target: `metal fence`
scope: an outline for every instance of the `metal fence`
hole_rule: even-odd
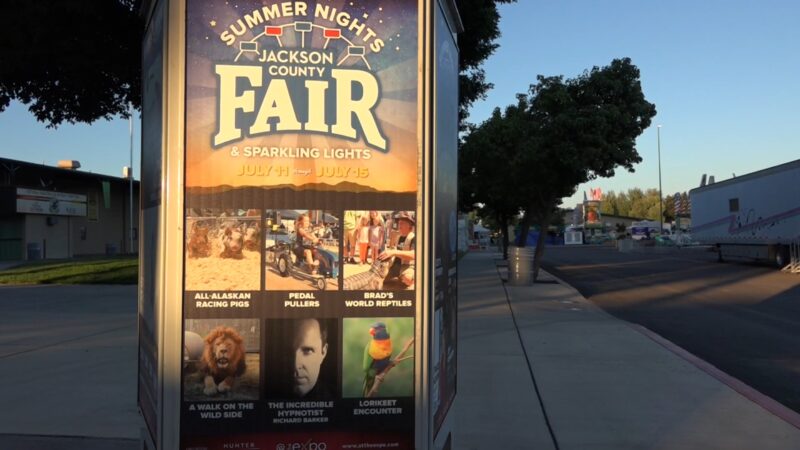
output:
[[[789,252],[790,260],[788,265],[782,269],[784,272],[795,273],[800,273],[800,238],[795,240],[789,244]]]

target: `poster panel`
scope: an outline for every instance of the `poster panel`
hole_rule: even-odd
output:
[[[184,364],[182,372],[181,448],[383,448],[413,448],[415,416],[415,318],[418,284],[416,277],[420,143],[418,2],[244,0],[237,2],[191,0],[186,6],[185,235],[183,314],[184,318]]]
[[[162,145],[163,133],[162,119],[164,59],[164,1],[156,1],[143,41],[142,58],[143,75],[142,88],[142,133],[140,198],[142,239],[139,241],[140,249],[138,308],[138,338],[139,342],[137,388],[137,399],[151,442],[157,442],[160,405],[160,397],[158,387],[158,373],[159,349],[157,343],[157,333],[159,328],[157,274],[159,270],[159,226],[161,218],[161,182],[163,149]],[[96,194],[89,201],[90,218],[97,215],[98,203]]]
[[[438,433],[456,395],[456,383],[457,363],[456,359],[457,331],[457,179],[458,85],[452,81],[458,79],[458,52],[454,38],[440,4],[437,2],[435,9],[435,49],[437,64],[435,70],[435,95],[434,226],[434,296],[433,333],[431,396],[432,402],[434,439]]]

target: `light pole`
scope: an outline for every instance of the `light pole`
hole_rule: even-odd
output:
[[[658,167],[659,189],[659,195],[660,227],[660,234],[663,235],[663,217],[664,219],[663,210],[663,202],[662,187],[661,174],[660,143],[660,130],[662,125],[658,124],[657,127],[658,156]]]
[[[129,106],[129,125],[130,147],[130,166],[128,175],[129,179],[129,253],[133,254],[133,209],[134,211],[133,202],[133,110],[131,106]]]

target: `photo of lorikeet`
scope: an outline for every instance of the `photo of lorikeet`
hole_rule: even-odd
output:
[[[363,392],[363,396],[367,397],[375,382],[376,376],[380,374],[388,367],[391,362],[392,348],[392,342],[386,325],[382,322],[375,322],[370,328],[369,332],[371,339],[364,349],[363,360],[364,381]]]
[[[342,320],[342,363],[341,368],[342,397],[347,398],[393,398],[410,397],[414,396],[415,364],[413,351],[415,327],[414,317],[347,317]]]

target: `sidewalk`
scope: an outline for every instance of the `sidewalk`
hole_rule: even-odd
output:
[[[788,410],[785,421],[745,397],[626,322],[615,319],[581,297],[576,291],[551,279],[527,287],[504,286],[505,269],[496,267],[496,252],[472,252],[459,265],[459,322],[458,393],[452,411],[456,424],[452,449],[571,449],[739,449],[800,449],[800,430],[788,422],[800,423],[797,414]],[[141,421],[136,410],[136,287],[49,286],[32,288],[0,288],[0,301],[13,293],[18,302],[0,302],[0,388],[5,407],[0,410],[0,450],[132,450],[140,448],[137,442]]]
[[[531,286],[504,286],[505,267],[497,268],[499,254],[492,252],[472,252],[459,264],[459,383],[455,409],[456,415],[455,449],[795,449],[800,448],[800,430],[729,387],[626,322],[617,320],[584,299],[578,292],[543,273],[542,282]],[[789,419],[799,424],[797,413],[786,410]]]
[[[136,286],[25,286],[19,287],[0,287],[0,395],[4,405],[0,412],[0,450],[141,450],[139,442],[141,420],[136,405],[137,336],[136,319]]]

